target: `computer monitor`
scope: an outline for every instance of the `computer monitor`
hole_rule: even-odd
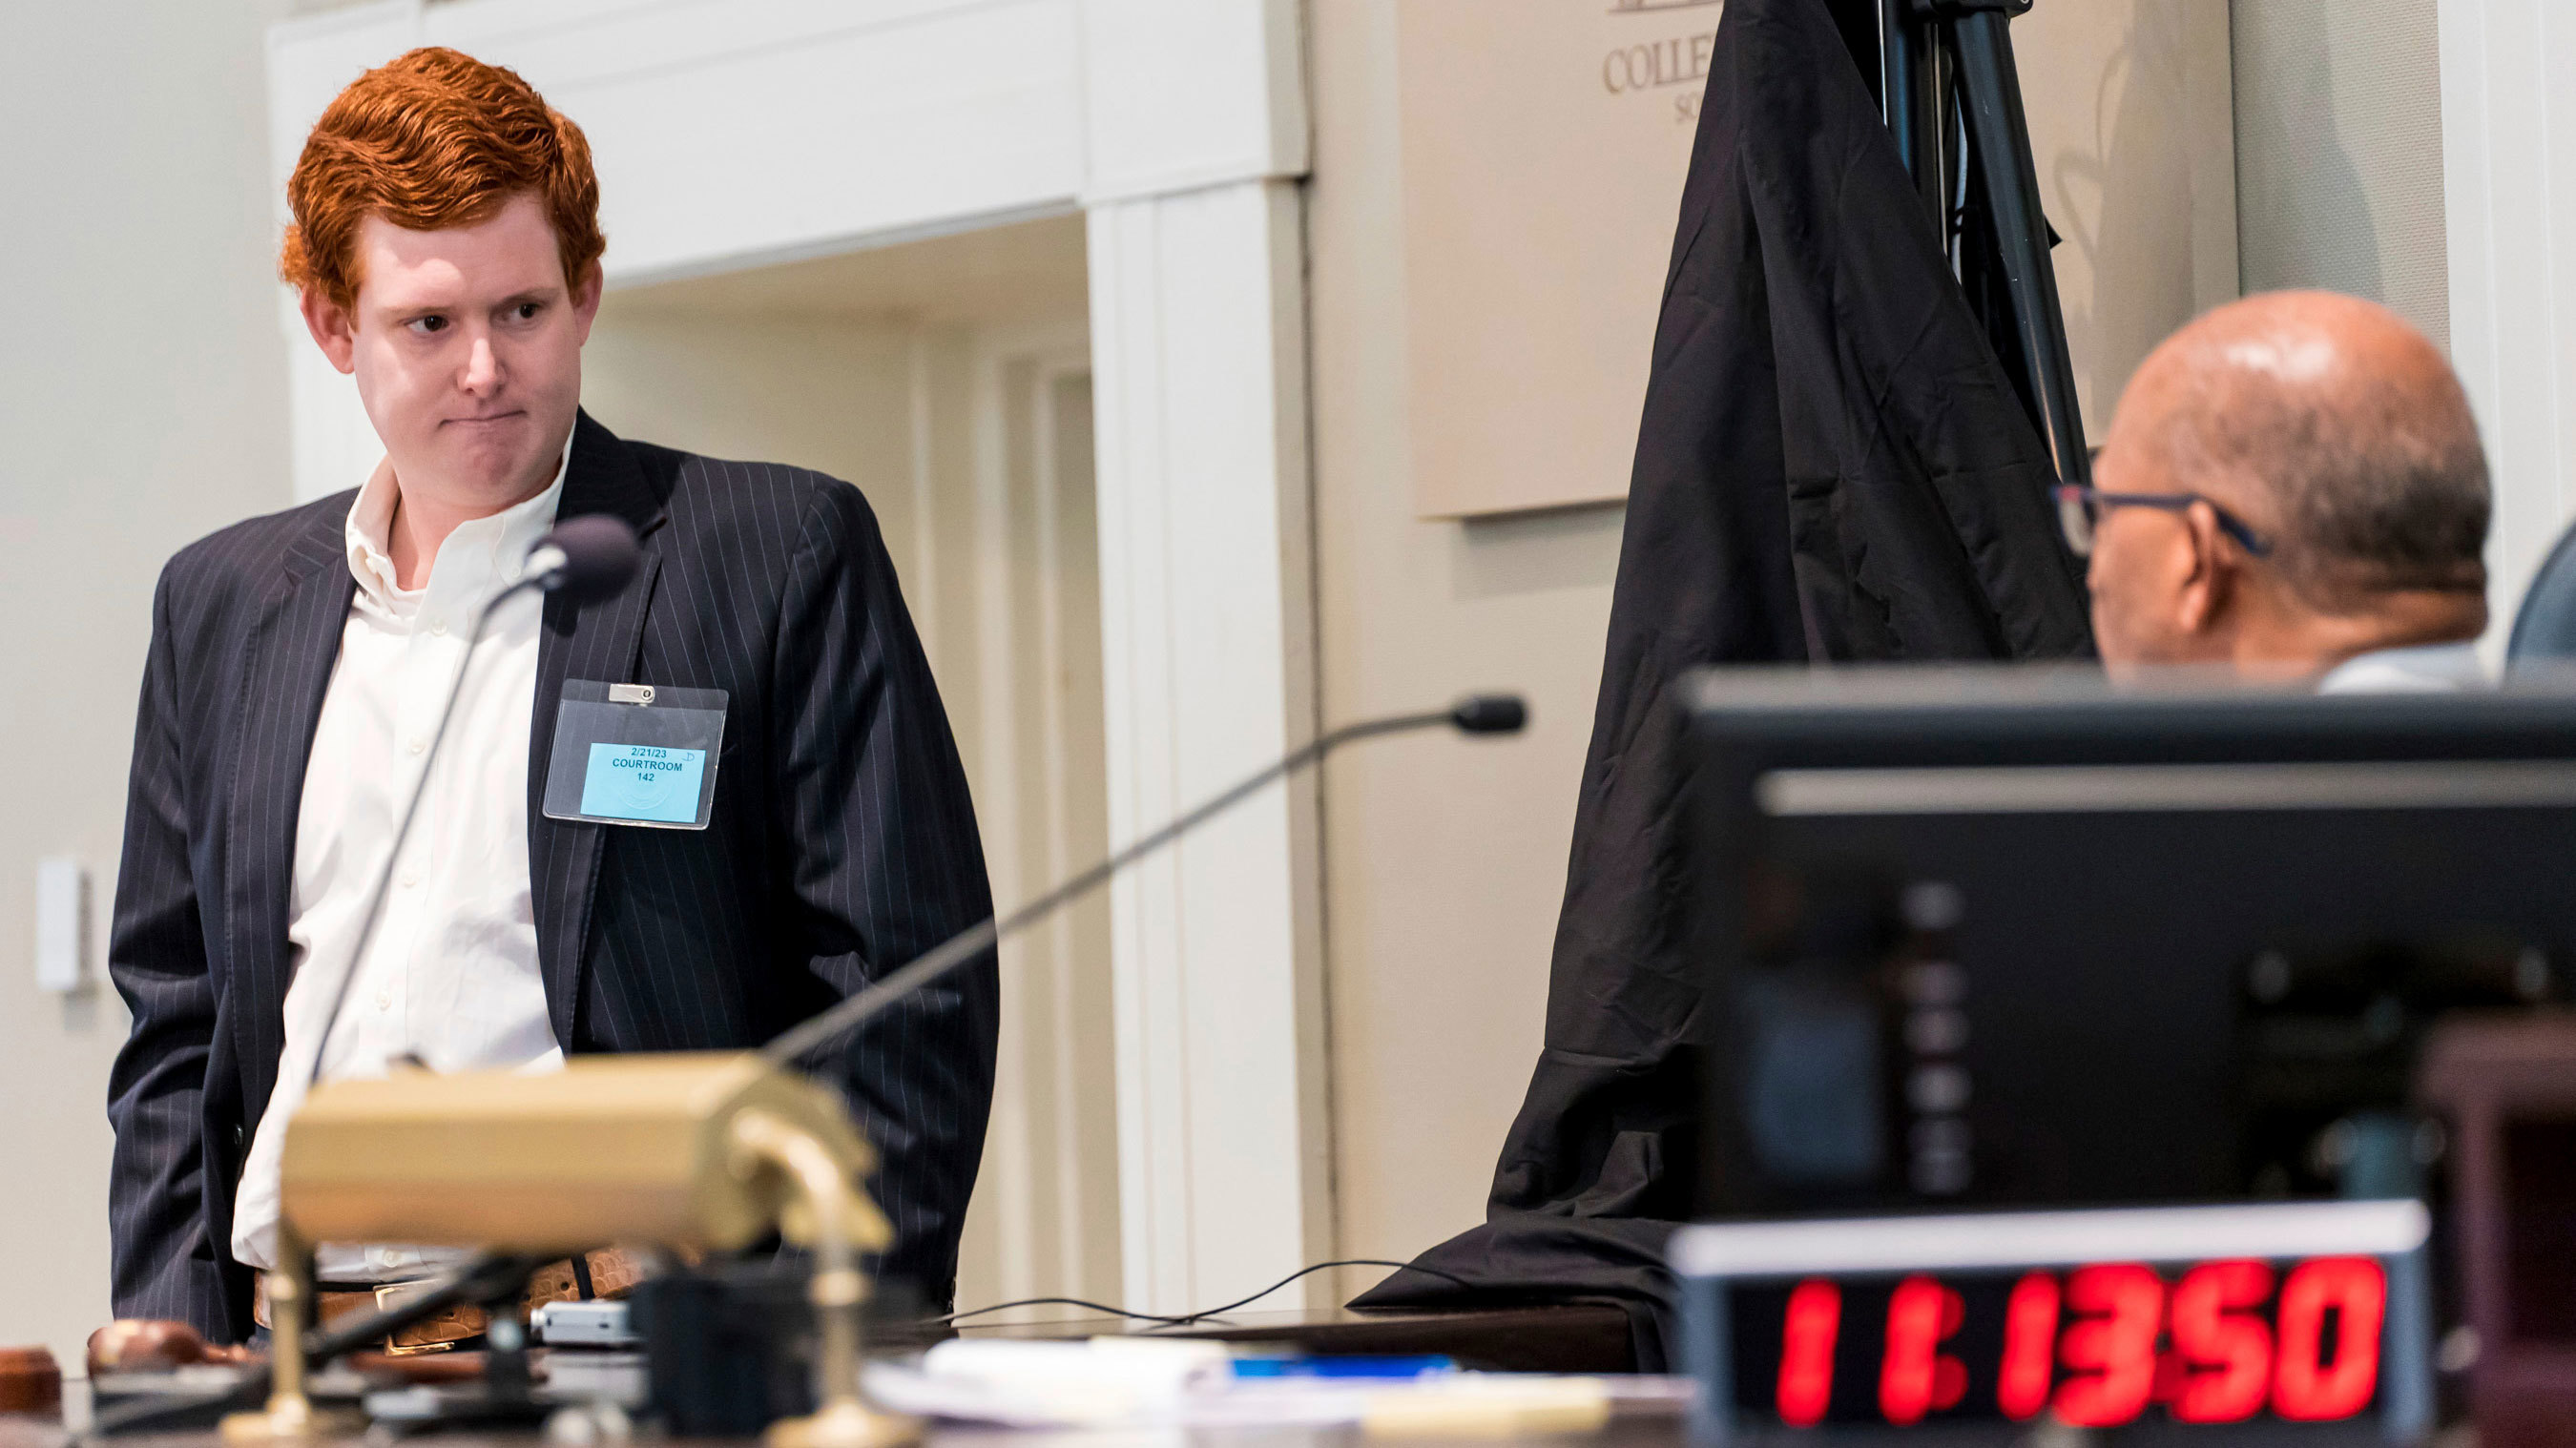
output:
[[[2414,1048],[2435,1016],[2563,1003],[2576,968],[2576,691],[2344,697],[2202,689],[2118,695],[2093,675],[2026,670],[1707,671],[1687,683],[1710,1032],[1701,1131],[1700,1214],[1724,1218],[2416,1194],[2442,1157],[2441,1129],[2408,1110]]]

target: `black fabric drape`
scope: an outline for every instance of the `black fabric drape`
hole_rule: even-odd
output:
[[[1407,1272],[1355,1305],[1424,1305],[1467,1297],[1603,1297],[1668,1308],[1662,1240],[1690,1209],[1700,976],[1687,948],[1692,878],[1680,808],[1691,767],[1667,690],[1693,666],[1746,662],[2064,658],[2091,652],[2082,578],[2054,527],[2051,459],[1963,294],[1834,20],[1819,0],[1729,0],[1719,28],[1655,344],[1632,482],[1605,662],[1554,954],[1544,1049],[1496,1170],[1487,1222],[1420,1259],[1476,1286],[1473,1291]],[[1640,1340],[1641,1367],[1661,1365],[1662,1342]]]

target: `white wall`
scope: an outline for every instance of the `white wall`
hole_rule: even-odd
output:
[[[272,0],[98,0],[78,5],[0,5],[0,355],[0,616],[12,621],[0,650],[0,750],[8,760],[7,829],[0,829],[0,1244],[0,1344],[46,1343],[76,1372],[82,1339],[108,1318],[105,1077],[127,1020],[110,992],[70,1001],[37,994],[32,977],[32,881],[39,856],[72,852],[89,864],[100,928],[91,955],[99,963],[120,838],[125,775],[155,575],[171,551],[222,524],[290,502],[282,346],[273,308],[274,266],[260,81],[262,28],[285,8]]]
[[[36,858],[74,852],[91,865],[100,957],[122,821],[122,789],[154,576],[168,553],[217,526],[293,502],[261,65],[264,30],[288,5],[181,3],[0,9],[0,189],[13,200],[0,260],[14,284],[0,293],[0,603],[26,624],[4,658],[18,681],[0,692],[0,747],[31,761],[0,839],[0,1163],[0,1240],[14,1244],[0,1269],[0,1344],[47,1341],[68,1366],[107,1311],[105,1074],[127,1024],[110,991],[66,1002],[33,990],[31,909]],[[986,744],[976,707],[978,562],[972,534],[980,497],[970,410],[982,365],[1035,349],[1080,360],[1084,276],[1079,219],[941,243],[939,260],[897,247],[841,287],[840,302],[874,318],[795,316],[795,279],[786,304],[758,278],[698,282],[697,314],[665,293],[613,295],[589,355],[590,403],[610,425],[675,445],[817,465],[868,489],[908,583],[942,585],[948,600],[915,599],[927,623],[944,614],[963,746],[971,761]],[[1067,1093],[1046,1080],[1035,1090],[1084,1112],[1064,1151],[1099,1163],[1086,1177],[1044,1160],[1040,1189],[1089,1201],[1089,1234],[1022,1250],[989,1219],[1005,1194],[987,1193],[971,1226],[967,1290],[982,1300],[1026,1288],[1117,1293],[1115,1122],[1100,1079]],[[1099,1077],[1107,1054],[1104,906],[1073,923],[1095,990],[1078,1000]],[[917,327],[890,313],[944,292],[954,313]],[[1036,956],[1022,1002],[1051,997],[1054,955]],[[927,518],[919,503],[944,488],[955,495],[951,519]],[[1089,852],[1103,830],[1095,801],[1073,843]],[[944,401],[926,417],[915,410],[925,376]],[[1026,455],[996,474],[1005,487],[1035,466]],[[1075,419],[1063,444],[1087,456],[1088,436]],[[1038,320],[1010,336],[1001,317]],[[944,535],[950,567],[929,566]]]
[[[2559,0],[2440,0],[2438,14],[2451,355],[2481,424],[2494,484],[2496,508],[2489,543],[2491,647],[2499,652],[2524,588],[2576,508],[2576,276],[2568,239],[2576,234],[2576,9]]]

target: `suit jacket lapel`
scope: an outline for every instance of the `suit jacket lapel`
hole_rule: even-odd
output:
[[[558,519],[601,513],[619,516],[634,528],[644,547],[638,575],[619,596],[576,610],[556,596],[545,600],[531,730],[527,809],[532,892],[540,959],[556,1040],[568,1052],[572,1050],[604,825],[548,819],[541,807],[562,687],[567,679],[634,683],[642,628],[659,569],[654,532],[665,516],[662,503],[624,443],[583,413],[578,420]]]
[[[307,528],[288,543],[287,559],[245,650],[240,726],[235,734],[227,845],[226,949],[239,1008],[233,1017],[244,1080],[246,1115],[254,1124],[269,1102],[283,1045],[283,1002],[290,976],[288,928],[297,825],[309,751],[357,582],[346,564],[344,512],[324,507],[315,511]]]

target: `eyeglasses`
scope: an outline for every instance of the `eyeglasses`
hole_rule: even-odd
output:
[[[2089,557],[2093,553],[2095,534],[2103,511],[2120,506],[2139,506],[2180,513],[2196,503],[2209,506],[2220,529],[2254,557],[2267,557],[2274,545],[2244,522],[2208,498],[2194,493],[2162,494],[2107,492],[2087,486],[2069,484],[2055,487],[2052,491],[2057,504],[2062,532],[2070,549],[2079,557]]]

